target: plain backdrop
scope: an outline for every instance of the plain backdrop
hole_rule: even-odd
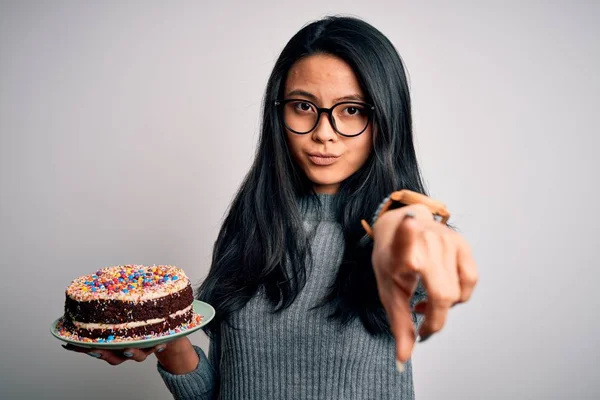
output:
[[[598,365],[600,328],[598,191],[599,182],[600,5],[594,1],[353,2],[332,0],[226,2],[180,1],[1,1],[0,6],[0,311],[0,397],[8,399],[162,399],[170,397],[156,370],[156,359],[114,367],[88,356],[67,352],[49,332],[50,323],[62,314],[64,290],[73,278],[107,265],[168,263],[183,267],[197,285],[208,271],[212,247],[225,211],[251,163],[257,141],[262,95],[276,57],[290,37],[308,22],[329,14],[352,14],[367,20],[389,37],[402,55],[409,71],[418,154],[430,194],[448,205],[456,225],[471,244],[480,270],[481,280],[471,301],[452,310],[444,331],[416,347],[413,357],[417,399],[599,399]],[[205,334],[193,333],[192,341],[206,348]]]

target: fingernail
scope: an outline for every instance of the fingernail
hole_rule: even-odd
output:
[[[411,212],[407,212],[404,217],[405,218],[415,218],[416,216],[415,214]]]
[[[159,353],[165,350],[166,346],[162,346],[162,347],[157,348],[156,352]]]
[[[401,373],[405,371],[405,364],[398,360],[396,360],[396,365],[397,371]]]
[[[101,354],[90,352],[86,353],[90,356],[97,358],[100,358],[101,356]]]
[[[419,343],[422,343],[429,339],[431,336],[432,335],[421,336],[419,335],[417,340],[418,340]]]
[[[133,356],[133,353],[129,352],[124,352],[124,354],[123,352],[124,356],[129,358]]]

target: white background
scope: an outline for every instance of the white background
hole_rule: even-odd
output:
[[[597,2],[546,1],[362,2],[305,0],[293,2],[168,2],[4,1],[0,3],[0,183],[1,325],[0,398],[164,399],[170,396],[155,369],[155,359],[113,367],[87,356],[66,352],[49,333],[50,323],[62,313],[65,288],[73,278],[106,265],[172,263],[185,269],[196,284],[207,274],[213,244],[227,206],[250,165],[256,143],[263,90],[276,57],[289,38],[306,23],[328,14],[353,14],[366,19],[390,38],[407,64],[410,77],[418,154],[431,195],[447,204],[458,227],[473,247],[482,279],[470,303],[454,308],[444,331],[416,348],[413,358],[417,399],[583,399],[600,397],[598,378],[599,336],[598,252],[599,136],[600,7]],[[206,347],[204,333],[196,333],[191,340]]]

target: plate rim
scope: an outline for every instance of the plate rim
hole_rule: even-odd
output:
[[[50,326],[50,333],[56,338],[66,343],[85,348],[114,349],[114,350],[128,348],[145,348],[164,343],[180,337],[184,337],[201,329],[213,320],[216,314],[214,307],[208,303],[194,299],[192,303],[192,307],[198,305],[207,306],[211,312],[210,315],[202,315],[203,320],[199,325],[174,334],[133,341],[123,342],[106,342],[102,343],[94,342],[84,342],[66,338],[59,335],[56,329],[58,323],[62,316],[54,320]]]

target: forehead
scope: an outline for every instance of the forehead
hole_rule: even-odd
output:
[[[286,94],[294,90],[301,89],[311,93],[321,100],[326,100],[351,95],[363,95],[362,91],[357,78],[353,70],[346,62],[339,58],[328,54],[316,54],[301,59],[294,64],[290,70],[286,79],[285,90]]]

